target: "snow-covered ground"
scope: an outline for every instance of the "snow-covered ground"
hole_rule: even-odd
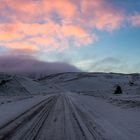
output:
[[[7,140],[69,140],[139,140],[140,138],[140,90],[140,74],[119,74],[109,73],[111,74],[103,73],[63,73],[61,74],[56,74],[45,77],[36,81],[25,77],[18,76],[14,76],[3,74],[0,75],[0,139]],[[116,95],[114,93],[117,85],[121,86],[123,93]],[[20,88],[25,89],[20,92]]]
[[[50,95],[44,96],[38,95],[40,96],[36,96],[27,98],[23,98],[22,100],[17,98],[17,100],[13,100],[12,102],[8,102],[4,104],[1,104],[0,107],[0,128],[7,123],[8,123],[8,121],[12,120],[16,117],[20,115],[37,104],[41,102],[47,98],[51,96]]]
[[[21,96],[19,97],[24,96],[28,96],[42,94],[42,93],[47,94],[51,93],[57,90],[52,89],[51,85],[47,84],[47,86],[45,83],[45,85],[32,79],[25,77],[17,75],[11,75],[0,73],[0,97],[4,98],[2,97],[6,96],[4,97],[11,97],[16,96],[14,97]]]
[[[115,87],[116,85],[120,85],[122,89],[124,94],[140,94],[140,75],[138,74],[124,74],[106,73],[61,73],[63,74],[59,74],[51,75],[47,77],[42,79],[41,82],[46,84],[51,83],[59,84],[61,86],[73,92],[77,92],[94,94],[98,93],[97,94],[101,93],[102,94],[110,94],[114,93]]]

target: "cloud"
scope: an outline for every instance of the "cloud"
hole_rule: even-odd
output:
[[[105,58],[99,61],[99,63],[101,63],[105,65],[108,64],[112,64],[117,65],[115,64],[120,64],[122,62],[120,60],[113,57],[109,57]]]
[[[85,46],[92,43],[94,41],[96,41],[96,35],[94,34],[90,34],[85,30],[81,27],[77,25],[64,25],[66,24],[60,25],[56,24],[56,23],[51,22],[49,23],[40,24],[36,23],[32,24],[24,23],[15,23],[1,24],[0,29],[2,31],[0,37],[0,45],[16,49],[29,49],[29,52],[34,49],[35,50],[40,50],[41,52],[43,47],[43,51],[50,51],[59,50],[63,50],[69,47],[70,45],[68,44],[73,43],[76,47],[80,47],[81,45]]]
[[[122,11],[121,10],[119,11],[112,5],[110,5],[110,4],[106,2],[108,1],[98,0],[82,0],[81,6],[82,12],[83,13],[85,17],[87,17],[91,27],[95,28],[99,30],[103,30],[112,31],[119,28],[124,20],[124,15]]]
[[[94,58],[95,59],[82,60],[76,63],[76,64],[81,70],[85,71],[94,72],[98,72],[96,71],[101,72],[124,72],[124,73],[128,72],[132,72],[131,69],[127,63],[122,60],[117,59],[119,58],[111,57],[107,57],[102,59]]]
[[[10,73],[14,74],[29,75],[43,75],[55,73],[68,72],[76,72],[80,70],[74,66],[67,63],[55,62],[49,62],[41,61],[37,60],[32,57],[28,56],[21,56],[15,55],[17,56],[6,55],[8,56],[0,56],[0,72]]]
[[[29,42],[22,42],[20,41],[20,42],[10,42],[10,43],[5,43],[3,45],[5,45],[7,47],[11,49],[14,49],[19,51],[24,51],[25,52],[26,51],[26,52],[30,52],[31,53],[32,52],[38,51],[38,49],[37,46],[34,45]],[[2,44],[1,45],[2,45]]]
[[[129,15],[128,20],[132,26],[137,27],[139,27],[140,25],[140,14],[135,14],[130,16]]]
[[[118,59],[113,57],[108,57],[100,60],[98,60],[91,65],[91,68],[97,71],[110,72],[119,72],[120,69],[120,67],[123,72],[123,67],[121,66],[125,66],[121,64],[123,63]]]
[[[34,49],[36,53],[36,50],[40,51],[59,51],[64,50],[68,48],[72,45],[76,47],[88,46],[88,45],[92,44],[96,41],[98,37],[94,32],[95,29],[99,30],[112,31],[119,28],[124,18],[123,12],[120,11],[118,12],[113,5],[107,3],[107,1],[99,0],[78,0],[80,1],[72,0],[57,0],[53,1],[45,0],[1,0],[0,7],[0,45],[3,46],[19,50],[26,48],[26,51],[29,47],[29,51]]]

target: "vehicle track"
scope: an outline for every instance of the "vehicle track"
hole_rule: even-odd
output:
[[[105,140],[103,137],[96,128],[96,124],[91,119],[86,112],[84,112],[71,100],[71,96],[70,96],[66,93],[58,93],[60,94],[49,97],[29,110],[18,117],[14,120],[7,124],[2,128],[0,128],[0,139],[3,140]]]
[[[79,125],[79,129],[81,130],[82,134],[85,138],[85,140],[105,140],[105,138],[104,137],[96,127],[97,125],[91,117],[85,112],[78,107],[77,104],[76,104],[71,100],[70,96],[65,96],[66,99],[68,104],[69,104],[72,114],[78,125]]]
[[[46,120],[49,114],[52,110],[53,106],[54,107],[58,97],[53,97],[53,99],[49,102],[47,102],[43,109],[41,111],[38,116],[35,120],[33,124],[27,129],[26,133],[21,136],[20,139],[21,140],[32,140],[36,139],[37,136],[43,125],[43,124]]]
[[[19,131],[20,130],[34,118],[40,114],[41,114],[43,109],[43,111],[45,110],[47,105],[50,104],[51,104],[51,106],[49,105],[50,108],[52,106],[52,102],[54,102],[56,100],[57,96],[50,96],[52,97],[47,97],[49,98],[45,99],[25,112],[20,115],[13,120],[12,120],[6,124],[2,127],[0,129],[0,140],[9,140],[9,139],[11,140],[13,136],[17,134]]]
[[[48,116],[47,120],[45,122],[42,127],[42,130],[39,132],[37,138],[36,136],[36,140],[105,140],[101,134],[97,131],[95,125],[97,125],[90,122],[89,127],[88,125],[89,121],[87,120],[90,118],[86,117],[85,118],[86,114],[85,113],[77,109],[68,96],[69,95],[61,94],[56,103],[55,106],[51,112]]]

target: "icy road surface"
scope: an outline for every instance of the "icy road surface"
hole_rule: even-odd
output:
[[[60,93],[56,95],[42,96],[38,98],[40,99],[35,98],[31,99],[27,99],[26,101],[20,101],[15,103],[11,103],[11,108],[9,102],[9,105],[4,105],[0,106],[0,110],[5,107],[4,113],[9,111],[14,110],[14,114],[11,118],[9,112],[9,117],[4,118],[4,114],[0,111],[0,121],[2,117],[4,122],[0,124],[0,139],[3,140],[140,140],[140,108],[123,108],[114,105],[103,99],[98,98],[91,96],[80,95],[73,93],[63,91],[65,92]],[[24,108],[26,104],[26,109]]]

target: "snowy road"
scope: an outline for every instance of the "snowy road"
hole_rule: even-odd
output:
[[[53,95],[46,98],[45,95],[43,100],[26,111],[2,127],[0,129],[0,139],[5,140],[133,140],[138,140],[140,137],[140,129],[139,112],[140,110],[135,110],[137,111],[131,110],[123,109],[117,106],[115,106],[102,99],[99,99],[95,97],[80,95],[68,92],[62,92],[57,95]]]

